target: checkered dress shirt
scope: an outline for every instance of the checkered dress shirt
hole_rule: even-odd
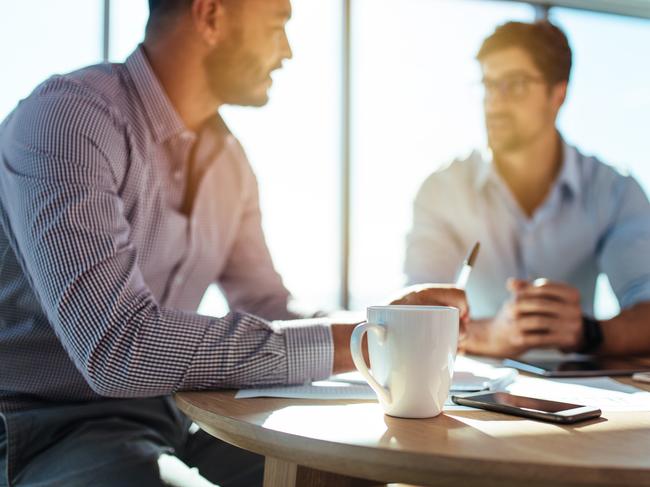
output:
[[[286,309],[289,295],[273,265],[262,233],[256,179],[240,146],[217,115],[196,132],[187,131],[150,67],[141,46],[122,64],[103,64],[46,80],[0,124],[0,412],[109,397],[164,396],[176,391],[302,382],[331,374],[333,348],[330,327],[324,322],[271,322],[295,317]],[[220,285],[233,312],[222,318],[202,317],[195,312],[205,290],[212,281]],[[182,210],[190,166],[202,174],[189,212]]]

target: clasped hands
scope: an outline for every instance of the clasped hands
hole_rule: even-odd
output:
[[[484,329],[478,343],[472,344],[471,348],[480,350],[484,353],[497,356],[515,356],[533,348],[556,348],[564,352],[573,352],[581,349],[583,338],[582,314],[579,291],[569,285],[544,279],[538,279],[532,282],[516,279],[509,279],[506,285],[512,297],[502,307],[497,316],[493,319],[481,324]],[[472,326],[473,331],[477,326]]]

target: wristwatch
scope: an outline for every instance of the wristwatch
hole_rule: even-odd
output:
[[[583,342],[582,346],[578,352],[581,353],[586,354],[594,352],[599,348],[603,341],[603,335],[600,322],[593,318],[588,316],[583,316],[582,320],[583,324]]]

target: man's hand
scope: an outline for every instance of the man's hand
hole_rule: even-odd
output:
[[[356,325],[342,324],[334,324],[331,326],[334,349],[333,374],[336,374],[356,370],[352,357],[350,349],[350,342],[352,333]],[[367,339],[367,334],[363,339],[362,347],[365,361],[368,366],[369,362]]]
[[[510,357],[519,355],[527,350],[524,344],[524,334],[517,326],[513,318],[514,300],[510,300],[503,304],[497,316],[491,319],[472,321],[468,324],[466,338],[461,344],[461,348],[464,352],[499,357]]]
[[[466,296],[465,291],[457,288],[452,285],[438,284],[423,284],[408,287],[404,289],[399,296],[391,301],[390,305],[414,305],[447,306],[459,308],[461,324],[469,318],[469,308]]]
[[[520,333],[517,338],[518,344],[526,349],[535,348],[558,348],[565,352],[573,352],[578,350],[582,347],[583,333],[582,314],[579,291],[569,285],[544,279],[539,279],[531,283],[518,280],[510,280],[509,286],[514,298],[512,305],[511,314],[515,324]]]
[[[579,291],[565,284],[539,279],[532,283],[523,280],[509,279],[507,286],[513,297],[503,305],[496,318],[469,323],[468,328],[468,335],[465,348],[467,352],[502,357],[519,355],[533,348],[558,348],[564,351],[574,351],[580,349],[582,342],[582,316]]]
[[[461,323],[465,322],[469,315],[469,309],[464,291],[448,285],[428,284],[413,286],[405,289],[398,298],[391,301],[390,305],[431,305],[456,307],[460,310]],[[331,326],[334,346],[334,374],[355,369],[350,352],[350,340],[352,331],[356,325],[335,324]],[[364,337],[363,351],[367,363],[369,363],[366,338]]]

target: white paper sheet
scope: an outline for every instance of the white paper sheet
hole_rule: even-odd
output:
[[[344,399],[355,400],[376,400],[376,396],[374,392],[366,383],[360,384],[349,383],[338,381],[319,381],[299,386],[286,386],[250,389],[243,389],[238,391],[236,395],[237,399],[260,397],[275,397],[301,399],[330,400]]]
[[[517,379],[518,373],[517,369],[502,367],[497,367],[485,362],[465,356],[457,356],[455,364],[455,371],[451,390],[454,392],[477,392],[485,390],[495,391],[502,390]]]
[[[299,399],[326,400],[363,400],[376,401],[377,399],[373,390],[366,384],[355,384],[345,383],[338,381],[319,381],[301,386],[276,387],[249,389],[239,390],[236,395],[236,399],[241,399],[261,397],[273,397]],[[444,407],[445,411],[466,410],[473,409],[463,406],[455,405],[448,397]]]
[[[520,376],[518,380],[508,386],[507,390],[513,394],[581,405],[596,407],[604,411],[650,411],[650,392],[643,391],[635,387],[623,384],[613,379],[605,377],[589,378],[557,379],[548,379],[524,377]]]

